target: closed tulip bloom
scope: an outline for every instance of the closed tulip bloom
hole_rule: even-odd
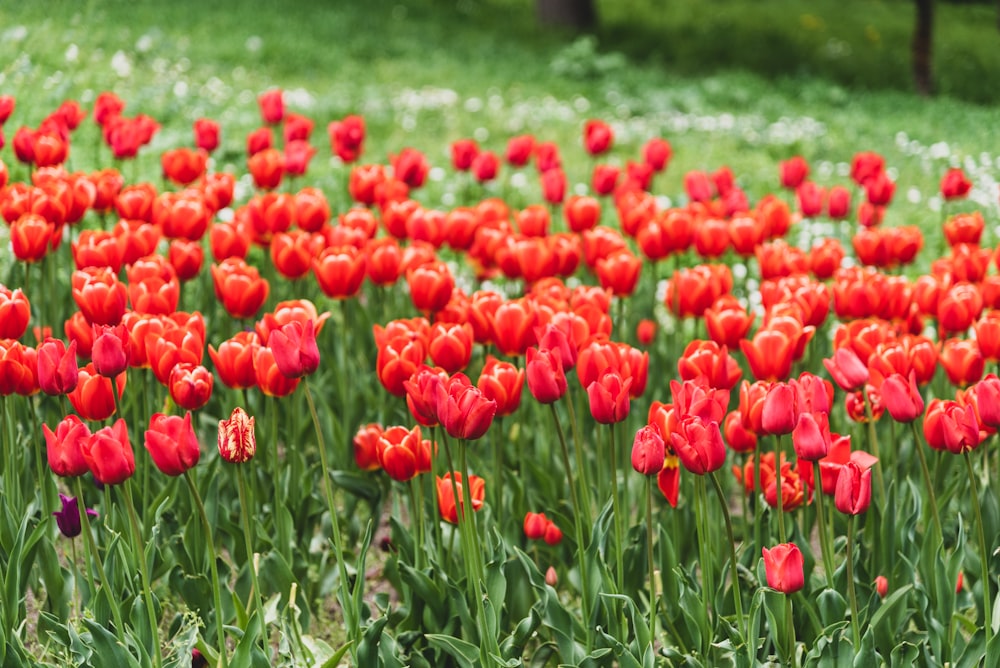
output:
[[[441,477],[437,477],[437,494],[439,510],[442,519],[453,524],[458,524],[458,508],[464,509],[463,475],[458,472],[450,472]],[[472,505],[473,511],[478,511],[483,505],[485,497],[485,480],[475,475],[469,475],[469,493]],[[458,499],[456,504],[455,493],[457,491]]]
[[[290,322],[270,333],[268,344],[273,353],[275,362],[282,374],[289,378],[297,378],[314,373],[320,364],[320,355],[317,343],[314,322],[309,319],[304,325],[297,321]]]
[[[779,172],[781,184],[784,188],[795,189],[799,187],[805,180],[809,173],[809,166],[805,159],[801,156],[794,156],[786,161],[779,162]]]
[[[458,373],[446,383],[442,383],[436,387],[436,409],[438,418],[442,426],[449,435],[455,438],[474,440],[484,435],[493,421],[497,405],[494,400],[487,399],[479,389],[473,385],[464,374]]]
[[[822,361],[836,384],[845,391],[855,391],[862,388],[868,381],[870,376],[867,365],[861,361],[856,352],[848,347],[842,347],[836,350],[832,358],[827,358]]]
[[[875,577],[874,584],[873,582],[876,591],[880,598],[884,598],[888,593],[889,582],[885,576],[880,575]]]
[[[923,414],[925,405],[923,397],[916,383],[916,373],[911,371],[908,379],[901,374],[895,373],[887,377],[883,382],[881,389],[882,398],[885,408],[895,421],[905,423],[912,422]]]
[[[169,376],[168,387],[171,398],[175,404],[188,411],[199,409],[206,405],[212,394],[214,376],[203,366],[190,363],[180,363],[173,368]]]
[[[547,526],[551,521],[542,513],[536,513],[528,511],[526,514],[523,525],[525,535],[528,540],[539,540],[544,538]]]
[[[193,123],[193,128],[195,139],[195,144],[198,148],[208,152],[212,152],[219,146],[220,140],[220,129],[219,125],[216,121],[206,118],[199,118]]]
[[[406,394],[407,406],[415,420],[421,425],[427,427],[433,427],[439,424],[437,413],[437,386],[449,380],[449,374],[441,368],[434,368],[426,365],[422,365],[410,378],[403,382]]]
[[[168,476],[178,476],[196,465],[200,458],[200,446],[192,425],[190,412],[186,412],[183,418],[175,415],[171,416],[160,413],[154,414],[150,420],[149,427],[145,433],[145,446],[159,470]]]
[[[75,302],[89,323],[101,325],[114,325],[120,322],[127,305],[127,288],[110,269],[103,267],[91,267],[75,271],[72,276],[72,293]]]
[[[219,426],[217,443],[220,455],[225,461],[232,463],[242,463],[252,459],[256,451],[256,440],[254,428],[254,418],[249,416],[240,406],[233,409],[229,419],[220,421]]]
[[[625,379],[615,370],[608,370],[597,380],[588,385],[587,391],[591,413],[596,421],[603,424],[612,424],[624,420],[628,415],[630,407],[629,391],[631,383],[631,378]]]
[[[286,171],[286,156],[279,149],[271,147],[255,152],[248,158],[247,169],[252,176],[255,186],[263,190],[273,190],[279,186]]]
[[[276,362],[274,352],[269,346],[262,346],[255,351],[254,366],[256,377],[256,385],[266,396],[281,397],[291,394],[299,385],[301,378],[290,378],[281,371]]]
[[[131,337],[127,328],[123,324],[112,326],[95,326],[91,355],[95,370],[101,375],[110,378],[114,378],[126,370],[129,365],[131,349]]]
[[[829,426],[828,413],[802,413],[792,433],[793,445],[797,456],[800,460],[811,461],[817,461],[828,455],[832,442]]]
[[[232,317],[240,319],[248,319],[254,317],[269,296],[269,282],[260,276],[259,271],[239,258],[227,258],[220,263],[211,265],[211,272],[216,296],[222,303],[228,314]]]
[[[757,435],[746,427],[743,423],[742,415],[739,410],[734,410],[727,414],[724,420],[723,429],[725,440],[729,447],[735,452],[751,452],[755,450],[757,445]]]
[[[524,370],[511,363],[502,361],[489,355],[478,380],[477,385],[486,397],[497,402],[497,417],[510,415],[519,407],[525,374]]]
[[[359,427],[352,441],[354,460],[359,469],[366,471],[378,470],[380,466],[377,450],[377,444],[384,430],[380,424],[370,423]]]
[[[48,253],[52,247],[53,237],[56,233],[55,224],[40,215],[32,213],[25,213],[12,222],[9,229],[11,246],[15,257],[19,260],[30,263],[41,261]]]
[[[992,429],[1000,428],[1000,379],[994,374],[989,374],[986,378],[975,385],[979,418],[983,426]]]
[[[940,185],[941,194],[947,200],[960,199],[967,196],[972,186],[971,182],[966,176],[964,172],[961,168],[950,168],[942,178]]]
[[[82,531],[81,519],[79,507],[79,501],[77,497],[70,497],[60,493],[59,495],[62,506],[60,510],[51,513],[56,519],[57,526],[64,537],[70,538],[74,538],[79,535]],[[86,508],[85,511],[89,517],[97,517],[98,513],[94,509]]]
[[[376,444],[376,451],[379,464],[391,479],[404,483],[429,467],[422,465],[421,460],[427,460],[422,464],[429,464],[429,451],[426,458],[421,454],[422,443],[420,427],[416,426],[409,430],[401,426],[393,426],[381,433]]]
[[[845,218],[850,214],[851,208],[851,196],[850,191],[846,188],[840,185],[829,188],[827,199],[827,213],[829,217],[836,220]]]
[[[644,161],[653,168],[656,173],[666,168],[672,156],[672,148],[667,140],[660,138],[652,138],[644,145],[642,153]]]
[[[567,381],[560,357],[556,352],[549,350],[540,350],[536,348],[529,348],[527,352],[526,374],[529,391],[538,402],[544,404],[550,404],[560,399],[567,392]]]
[[[770,549],[762,548],[767,583],[769,587],[786,594],[794,593],[802,589],[805,585],[803,556],[799,548],[793,543],[778,544]]]
[[[233,389],[242,389],[253,387],[256,383],[256,375],[254,369],[254,359],[256,350],[260,345],[259,336],[254,332],[242,331],[220,344],[218,350],[209,344],[208,351],[216,373],[223,384]]]
[[[431,330],[431,336],[428,348],[429,355],[434,364],[441,367],[450,374],[460,371],[468,365],[471,359],[473,344],[473,334],[471,325],[467,323],[461,324],[436,323]]]
[[[531,135],[519,135],[509,139],[506,149],[505,156],[506,161],[513,166],[517,167],[521,167],[527,164],[530,160],[535,148],[535,138]]]
[[[838,477],[835,492],[835,505],[840,512],[851,515],[863,514],[869,507],[871,498],[871,469],[862,469],[855,461],[849,461],[841,467]]]
[[[695,474],[702,475],[716,471],[724,464],[726,453],[718,422],[706,422],[699,417],[690,416],[683,419],[678,428],[670,437],[673,450],[685,468]]]
[[[443,262],[433,261],[414,268],[408,271],[406,275],[407,283],[410,289],[410,296],[415,308],[425,313],[434,313],[443,309],[451,298],[455,285],[454,277],[448,267]]]
[[[89,428],[75,415],[68,415],[60,421],[54,433],[46,424],[42,427],[46,442],[48,463],[54,473],[62,477],[73,477],[82,475],[88,472],[89,468],[83,456],[82,444],[89,439],[91,435]]]
[[[984,372],[985,361],[975,340],[963,339],[948,339],[944,344],[939,357],[939,361],[952,385],[963,388],[980,380]]]
[[[30,319],[30,304],[20,287],[12,291],[0,284],[0,339],[18,339],[26,332]]]
[[[452,163],[455,170],[460,171],[469,171],[475,158],[479,152],[479,147],[477,143],[474,139],[460,139],[453,142],[450,147]]]
[[[643,475],[657,475],[663,468],[666,451],[664,440],[656,426],[646,425],[637,432],[634,438],[631,459],[632,465],[635,471]]]
[[[79,380],[79,376],[76,355],[77,345],[75,341],[71,341],[68,348],[61,339],[48,338],[37,348],[38,378],[39,387],[42,391],[51,396],[64,395],[74,390]]]
[[[380,381],[385,389],[395,396],[403,396],[406,392],[404,384],[417,370],[424,361],[426,354],[425,346],[421,338],[413,334],[401,334],[379,345],[376,363],[376,370]]]
[[[567,180],[564,171],[560,168],[553,168],[542,173],[540,177],[543,197],[545,201],[551,204],[561,204],[565,196],[567,185]]]
[[[587,152],[591,155],[597,155],[609,151],[613,142],[613,132],[610,126],[606,122],[596,119],[586,121],[584,129],[584,146]]]
[[[793,387],[786,383],[775,383],[767,392],[764,402],[761,423],[763,429],[767,434],[778,435],[792,433],[798,420],[798,409],[796,403],[796,394]]]
[[[123,482],[133,475],[135,468],[134,454],[128,436],[127,427],[124,419],[119,418],[112,427],[105,427],[96,432],[82,444],[83,457],[95,479],[100,483],[106,485],[115,485]]]
[[[111,379],[98,374],[92,362],[79,369],[77,387],[67,395],[71,404],[80,416],[87,420],[98,421],[105,420],[115,413],[115,405],[114,392]],[[118,399],[120,400],[125,387],[126,374],[122,373],[117,377]]]

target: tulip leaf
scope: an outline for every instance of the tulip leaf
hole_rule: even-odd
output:
[[[451,656],[457,661],[458,665],[464,668],[472,668],[477,665],[479,658],[479,647],[468,642],[452,636],[436,634],[426,634],[425,637],[431,645],[445,652]]]
[[[986,653],[986,646],[985,635],[982,629],[978,629],[972,636],[959,657],[955,664],[955,668],[971,668],[981,665]]]
[[[884,599],[881,605],[870,618],[869,625],[874,636],[875,644],[883,655],[890,655],[895,642],[896,631],[909,616],[905,602],[913,588],[913,584],[908,584],[895,591]]]
[[[404,583],[412,589],[416,599],[421,601],[430,606],[437,617],[444,617],[446,613],[446,594],[439,584],[425,573],[401,562],[399,565],[401,577]]]
[[[836,589],[826,589],[821,592],[817,598],[817,602],[821,619],[824,625],[829,625],[844,619],[848,605],[843,596]]]
[[[919,654],[919,650],[917,646],[911,643],[905,641],[896,645],[892,650],[890,654],[890,660],[889,665],[896,666],[915,665]]]
[[[870,627],[868,632],[862,637],[860,647],[857,649],[853,664],[854,668],[867,668],[873,666],[881,665],[879,657],[874,648],[874,637]]]
[[[124,646],[120,644],[112,633],[102,626],[92,620],[84,618],[83,622],[90,634],[90,643],[99,659],[102,665],[112,665],[130,668],[139,668],[140,664],[136,659]]]

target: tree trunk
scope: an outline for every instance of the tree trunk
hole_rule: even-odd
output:
[[[594,28],[597,23],[596,11],[593,0],[536,0],[537,15],[540,22],[545,25],[572,28],[578,30],[588,30]]]
[[[916,22],[912,47],[912,62],[914,82],[916,90],[921,96],[930,96],[933,90],[932,71],[932,38],[933,16],[933,0],[915,0],[916,10]]]

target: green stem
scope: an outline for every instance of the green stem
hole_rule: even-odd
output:
[[[788,632],[788,639],[787,656],[788,664],[794,666],[795,664],[795,647],[796,643],[795,636],[795,630],[791,597],[785,594],[785,603]]]
[[[323,478],[323,487],[330,515],[334,545],[337,553],[337,558],[340,581],[338,586],[340,590],[341,603],[351,647],[351,653],[356,662],[356,649],[360,640],[359,631],[359,621],[352,606],[347,569],[344,560],[344,549],[337,511],[335,507],[325,444],[320,423],[312,395],[308,377],[303,377],[303,385],[310,413],[316,434],[318,448],[320,456]],[[363,582],[363,577],[358,579]]]
[[[584,524],[585,530],[594,522],[594,511],[583,454],[584,445],[579,433],[578,424],[575,408],[574,393],[568,387],[567,392],[566,403],[569,414],[571,430],[574,444],[574,452],[578,474],[578,482],[582,499],[585,506],[586,518],[590,524]]]
[[[582,609],[587,640],[586,647],[588,652],[592,644],[590,597],[586,565],[581,512],[576,493],[568,449],[564,433],[554,403],[550,403],[550,407],[552,418],[555,424],[560,444],[565,471],[569,487],[574,519],[574,525],[576,536],[578,565],[581,585]]]
[[[943,532],[933,482],[930,475],[926,457],[922,447],[922,440],[918,432],[915,421],[910,423],[914,438],[914,449],[917,453],[925,483],[930,504],[935,527],[937,544],[943,545]]]
[[[978,486],[970,452],[966,450],[964,456],[972,493],[972,504],[976,520],[981,564],[981,583],[983,594],[984,628],[986,646],[990,647],[993,634],[992,625],[992,612],[991,581],[989,571],[989,559],[990,555],[987,549],[979,497]]]
[[[776,489],[776,499],[779,536],[779,543],[783,544],[787,542],[784,520],[782,493],[783,482],[781,456],[782,452],[781,436],[776,434],[775,439],[776,444],[775,449],[775,469],[776,475],[775,479]]]
[[[184,477],[193,498],[201,520],[210,561],[210,573],[212,581],[219,656],[222,668],[227,668],[228,662],[223,619],[223,611],[221,601],[221,589],[219,583],[216,554],[212,528],[208,518],[202,498],[193,479],[193,474],[189,470],[184,472]]]
[[[81,524],[86,535],[84,543],[85,568],[90,590],[91,598],[95,597],[97,592],[92,567],[95,562],[98,566],[103,577],[103,566],[90,525],[89,516],[86,511],[86,503],[84,498],[82,485],[80,476],[74,479]],[[116,616],[117,630],[121,639],[122,631],[120,621]],[[91,560],[93,555],[93,563]]]
[[[493,471],[496,478],[495,485],[497,490],[492,494],[493,502],[493,507],[496,517],[496,524],[502,531],[504,522],[503,509],[504,474],[504,455],[505,441],[502,430],[502,418],[498,417],[495,422],[495,426],[490,429],[490,439],[493,444],[494,456],[494,467]]]
[[[623,557],[625,549],[623,536],[621,503],[619,495],[617,472],[617,456],[614,424],[609,424],[610,442],[610,459],[611,465],[609,471],[612,483],[612,495],[615,538],[617,547],[616,564],[616,584],[618,594],[624,594]]]
[[[416,536],[415,555],[415,562],[417,570],[422,570],[425,544],[424,531],[424,507],[421,480],[418,476],[410,479],[411,514],[413,519]]]
[[[866,391],[862,391],[864,399],[865,413],[867,420],[867,427],[868,441],[871,449],[871,453],[875,456],[877,460],[874,465],[877,484],[878,500],[881,508],[885,509],[885,486],[878,440],[874,422],[871,401]]]
[[[238,486],[240,505],[240,514],[243,522],[246,556],[251,578],[253,604],[259,617],[261,628],[261,640],[266,647],[268,643],[264,640],[267,638],[266,625],[261,593],[253,549],[253,527],[250,521],[251,509],[248,502],[245,477],[242,465],[237,465]]]
[[[134,553],[139,562],[144,599],[154,647],[153,659],[155,668],[162,666],[162,649],[159,640],[159,627],[154,606],[150,580],[143,541],[133,500],[130,483],[127,479],[122,486],[128,515],[134,542]]]
[[[710,476],[717,494],[723,513],[730,549],[730,562],[733,594],[735,609],[737,617],[737,627],[749,648],[748,632],[743,613],[740,582],[737,564],[737,554],[731,518],[724,492],[716,474],[712,472]]]
[[[655,645],[656,633],[656,616],[658,604],[658,597],[656,589],[652,510],[652,476],[645,476],[646,484],[646,512],[647,544],[649,579],[649,619],[650,643]]]
[[[820,466],[819,461],[812,461],[814,478],[816,483],[815,496],[817,503],[818,530],[820,535],[820,543],[825,574],[828,588],[833,589],[834,585],[833,579],[834,569],[833,555],[826,523],[826,514]]]
[[[854,528],[855,515],[848,515],[846,559],[848,594],[851,607],[851,622],[855,653],[860,651],[860,640],[861,642],[859,611],[855,588],[853,566]]]
[[[696,529],[698,541],[700,568],[702,572],[702,601],[706,620],[711,624],[711,617],[710,592],[714,592],[714,583],[712,571],[711,553],[708,547],[707,533],[705,484],[702,476],[698,476],[695,480],[695,497]],[[703,650],[707,655],[711,642],[711,637],[704,637],[703,642]]]

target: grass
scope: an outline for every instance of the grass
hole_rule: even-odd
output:
[[[856,151],[883,152],[898,178],[897,204],[890,209],[888,223],[939,223],[933,200],[941,174],[951,165],[963,165],[976,182],[972,200],[995,213],[997,200],[995,173],[1000,149],[988,136],[1000,117],[995,109],[947,96],[922,101],[908,93],[907,50],[912,8],[906,1],[852,2],[862,11],[844,12],[831,0],[810,3],[808,14],[790,0],[761,3],[698,1],[657,5],[651,0],[598,3],[603,28],[595,41],[537,27],[530,0],[370,2],[284,3],[280,8],[263,1],[203,3],[179,0],[166,6],[143,3],[24,3],[1,9],[0,88],[18,97],[18,109],[7,127],[8,138],[19,124],[35,124],[64,99],[73,97],[88,105],[100,90],[115,90],[127,103],[126,112],[153,114],[165,127],[153,147],[188,143],[190,122],[204,114],[224,123],[225,160],[242,167],[244,134],[260,124],[254,97],[265,88],[279,86],[288,91],[288,106],[317,120],[316,144],[323,147],[325,123],[348,113],[363,113],[369,125],[367,159],[377,161],[409,144],[425,151],[435,165],[446,166],[450,141],[474,135],[487,149],[502,150],[508,137],[525,131],[578,150],[583,120],[598,116],[615,124],[618,162],[637,156],[638,147],[651,136],[665,136],[674,145],[675,162],[655,186],[657,193],[677,197],[685,171],[729,166],[753,200],[777,186],[777,162],[799,152],[809,160],[820,183],[845,182],[844,169]],[[998,40],[988,5],[938,7],[938,54],[942,91],[975,85],[996,94],[989,76],[1000,76],[991,40]],[[588,182],[589,166],[579,150],[568,153],[571,180]],[[825,60],[816,53],[832,40],[848,42],[850,56]],[[145,169],[156,170],[156,150],[143,155]],[[959,58],[960,49],[975,49],[973,56]]]

